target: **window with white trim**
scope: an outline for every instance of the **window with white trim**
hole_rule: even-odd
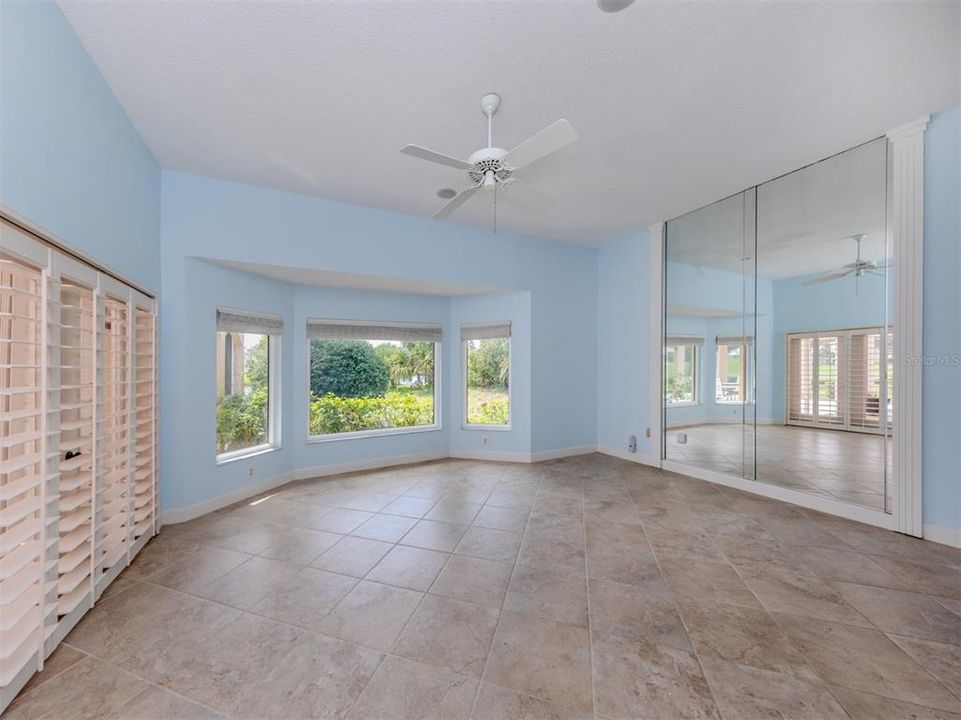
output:
[[[216,341],[216,454],[218,462],[225,462],[279,446],[277,414],[280,376],[279,353],[283,322],[278,316],[235,310],[218,309]]]
[[[442,329],[440,325],[429,324],[308,319],[308,434],[311,439],[320,440],[410,432],[439,429],[439,364]]]
[[[461,339],[463,348],[464,416],[465,426],[509,429],[511,420],[510,374],[511,370],[511,322],[488,323],[466,324],[461,327]]]
[[[675,407],[696,405],[698,401],[698,371],[699,349],[703,341],[699,338],[666,337],[665,342],[664,379],[664,388],[666,405]]]

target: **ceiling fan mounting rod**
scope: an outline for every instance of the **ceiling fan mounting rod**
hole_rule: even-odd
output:
[[[487,148],[492,148],[492,118],[499,108],[501,101],[501,97],[495,93],[488,93],[481,97],[480,103],[482,111],[487,116]]]

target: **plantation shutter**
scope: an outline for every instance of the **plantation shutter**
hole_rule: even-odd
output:
[[[91,268],[61,259],[59,285],[59,366],[60,378],[58,458],[60,495],[59,508],[59,577],[57,590],[59,618],[69,616],[79,608],[83,612],[89,605],[93,596],[94,518],[94,466],[96,383],[96,273]]]
[[[134,385],[133,422],[134,465],[133,472],[133,541],[156,531],[158,518],[157,497],[157,440],[158,436],[156,355],[156,323],[152,300],[143,297],[135,306],[135,348],[133,378]]]
[[[811,423],[814,418],[816,397],[815,382],[815,337],[806,337],[788,336],[787,369],[788,386],[787,393],[787,421],[794,423]]]
[[[276,315],[254,313],[230,309],[218,308],[217,313],[217,331],[222,332],[232,332],[275,335],[281,335],[283,331],[283,321],[281,317]]]
[[[10,223],[0,220],[0,713],[6,707],[121,570],[156,531],[155,447],[156,441],[155,301],[85,263],[62,253]],[[149,441],[140,445],[141,418],[148,418]],[[141,467],[149,471],[139,484]]]
[[[98,371],[100,376],[98,384],[97,485],[96,491],[97,501],[96,511],[101,517],[100,531],[96,538],[96,582],[109,575],[118,564],[126,561],[130,520],[130,390],[129,307],[127,302],[112,295],[103,295],[98,305]]]
[[[307,336],[312,339],[347,339],[410,342],[440,342],[442,338],[442,327],[436,324],[388,323],[307,319]]]
[[[511,337],[511,322],[498,322],[496,323],[482,323],[466,324],[461,326],[461,340],[464,341],[488,339],[505,338]]]
[[[16,253],[0,251],[0,426],[3,432],[0,442],[0,613],[0,687],[12,683],[31,664],[36,667],[43,645],[46,610],[44,577],[48,568],[45,503],[47,498],[45,482],[47,385],[45,364],[46,296],[42,266],[34,266]]]

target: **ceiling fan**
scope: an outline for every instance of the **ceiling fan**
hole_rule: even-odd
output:
[[[849,236],[843,239],[854,239],[858,248],[855,262],[837,268],[815,278],[802,282],[802,285],[808,286],[840,279],[853,274],[856,280],[865,275],[885,276],[883,270],[889,266],[887,262],[879,264],[875,261],[861,260],[861,243],[867,235],[862,233]]]
[[[496,233],[496,209],[497,189],[510,187],[520,189],[519,202],[536,210],[547,208],[554,200],[525,182],[515,174],[532,163],[568,145],[577,139],[577,133],[567,120],[559,119],[510,150],[493,146],[492,133],[492,119],[501,104],[501,97],[495,93],[484,94],[480,101],[482,111],[487,118],[487,146],[471,154],[466,161],[416,145],[407,145],[401,149],[402,153],[432,162],[466,171],[470,183],[433,214],[434,219],[446,218],[482,188],[492,192],[493,229]]]

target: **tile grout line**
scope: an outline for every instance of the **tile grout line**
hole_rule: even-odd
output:
[[[146,677],[122,667],[94,653],[88,652],[68,643],[63,642],[72,648],[85,654],[87,658],[94,660],[124,674],[135,678],[154,688],[167,692],[196,705],[203,707],[225,718],[230,717],[227,713],[181,693],[167,686],[162,685]],[[116,717],[116,713],[123,709],[130,702],[140,695],[142,691],[129,701],[125,702],[122,707],[111,713],[105,718]]]
[[[745,580],[735,563],[728,558],[726,553],[721,547],[721,552],[735,573],[748,590],[753,594],[760,604],[764,612],[778,628],[781,633],[787,640],[803,657],[807,666],[821,682],[842,709],[847,713],[847,711],[834,692],[834,686],[825,679],[817,670],[813,665],[808,657],[807,653],[804,652],[784,629],[773,613],[762,599],[756,595],[751,587]],[[862,616],[871,626],[870,628],[834,620],[828,620],[787,612],[781,613],[793,617],[810,619],[819,622],[841,625],[841,626],[860,629],[860,630],[871,629],[884,635],[887,640],[912,663],[923,671],[940,685],[944,687],[953,695],[957,695],[953,691],[937,678],[929,671],[901,648],[889,637],[887,633],[878,626],[868,617],[852,606],[842,596],[841,600],[844,604]],[[833,581],[819,576],[811,570],[811,575],[826,584],[837,590]],[[888,696],[877,695],[877,697],[883,697],[900,701],[907,702],[899,698],[891,698]],[[853,547],[851,552],[856,552],[863,555],[869,556]],[[863,691],[852,688],[843,688],[859,692]],[[862,587],[875,587],[868,585],[862,585]],[[911,703],[923,707],[928,707],[915,703]],[[781,539],[775,535],[776,541]],[[859,585],[861,583],[849,583]],[[843,542],[843,538],[838,538]],[[836,687],[845,687],[840,685]]]
[[[393,646],[396,642],[396,638],[390,649],[384,650],[341,638],[309,628],[273,618],[256,612],[251,609],[238,608],[234,606],[215,600],[201,596],[176,588],[169,587],[149,580],[146,578],[142,580],[133,580],[133,582],[152,585],[163,588],[166,590],[198,600],[221,606],[238,613],[245,614],[265,620],[269,622],[277,623],[297,630],[302,630],[312,634],[327,638],[331,640],[379,654],[381,657],[376,667],[370,676],[359,694],[348,712],[348,717],[353,710],[355,703],[359,701],[364,692],[370,684],[374,677],[386,658],[389,657],[410,661],[411,659],[392,653]],[[321,568],[315,568],[309,565],[300,565],[301,569],[308,567],[325,572],[330,572],[339,576],[349,578],[355,581],[351,589],[346,592],[330,609],[323,617],[326,617],[332,613],[344,598],[348,594],[352,591],[354,587],[362,581],[366,580],[366,575],[374,569],[373,567],[361,578],[356,577],[324,570]],[[443,569],[453,556],[453,552],[447,553],[448,557],[438,574],[431,583],[427,590],[423,591],[413,591],[420,592],[421,596],[416,607],[398,634],[397,639],[403,632],[429,592],[429,588],[433,586]],[[373,580],[366,581],[393,588],[411,591],[413,589]],[[222,575],[221,574],[212,579],[218,579],[245,564],[254,557],[259,557],[253,555]],[[78,651],[86,653],[89,657],[93,657],[99,661],[103,662],[113,667],[117,667],[108,661],[100,657],[82,650],[80,648],[76,648]],[[165,687],[156,684],[155,682],[139,674],[124,670],[126,672],[149,683],[158,687]],[[186,696],[175,693],[186,699],[204,706],[221,714],[225,714],[217,710]],[[422,663],[418,663],[435,669],[443,669],[433,665]],[[443,494],[434,504],[436,505],[443,497]],[[120,592],[125,592],[133,588],[126,588]],[[319,557],[327,551],[325,550],[316,557]],[[392,549],[400,544],[394,543]],[[293,649],[284,656],[285,659]],[[342,537],[349,537],[349,535],[343,535]],[[421,549],[427,550],[426,548],[414,548]],[[411,546],[400,546],[403,547],[413,547]],[[445,596],[436,596],[440,598]],[[374,567],[376,567],[376,562]],[[506,590],[505,595],[506,598]]]
[[[462,557],[470,557],[485,560],[490,559],[464,553],[456,553],[456,545],[450,553],[445,553],[447,557],[437,573],[431,581],[426,590],[422,591],[418,602],[391,645],[391,649],[386,651],[381,650],[339,638],[305,627],[271,617],[246,609],[240,608],[189,592],[165,586],[151,580],[149,575],[144,579],[129,578],[130,586],[118,589],[115,594],[119,595],[135,588],[139,585],[150,585],[199,600],[199,601],[222,606],[238,613],[238,617],[243,614],[252,617],[258,617],[269,622],[304,631],[311,635],[327,638],[353,648],[361,648],[372,652],[376,652],[381,656],[376,666],[371,673],[367,681],[352,703],[348,710],[348,714],[352,714],[357,703],[367,691],[374,677],[380,670],[388,657],[400,658],[419,665],[453,673],[465,677],[470,677],[442,667],[396,655],[392,651],[399,638],[407,629],[412,619],[420,608],[426,595],[430,592],[445,569],[450,563],[454,555],[458,554]],[[527,513],[527,518],[520,534],[520,541],[514,559],[502,599],[491,642],[484,659],[484,663],[470,707],[471,714],[475,712],[482,684],[486,681],[490,658],[493,652],[494,644],[501,621],[501,617],[505,609],[507,600],[515,573],[519,565],[519,561],[525,540],[528,536],[528,531],[532,529],[531,520],[537,499],[546,496],[542,494],[546,486],[542,475],[538,473],[534,476],[537,480],[533,499]],[[326,572],[339,577],[349,578],[353,583],[344,595],[333,603],[330,609],[321,617],[325,617],[337,607],[346,595],[350,593],[356,585],[362,581],[370,582],[386,586],[411,590],[411,589],[376,580],[366,580],[373,568],[369,569],[361,578],[315,567],[309,563],[271,558],[259,554],[232,550],[232,552],[248,556],[236,566],[225,572],[204,580],[213,581],[228,575],[234,571],[249,564],[254,557],[277,562],[288,564],[296,568],[296,572],[301,572],[306,568]],[[597,713],[596,704],[596,696],[594,678],[594,656],[590,599],[590,563],[587,557],[587,522],[586,501],[587,491],[585,479],[579,478],[580,485],[581,523],[584,540],[585,562],[585,580],[587,584],[588,624],[588,632],[590,647],[592,709],[595,717]],[[915,660],[891,638],[898,633],[889,633],[884,630],[872,620],[866,616],[842,597],[840,599],[844,604],[860,614],[868,624],[868,628],[860,625],[852,625],[848,623],[814,618],[816,621],[861,629],[871,629],[884,635],[887,641],[896,647],[899,652],[915,666],[926,672],[939,686],[943,686],[950,696],[956,695],[946,683],[938,679],[919,662]],[[115,665],[94,653],[87,652],[65,641],[66,644],[80,652],[86,657],[92,658],[122,672],[142,680],[149,685],[158,688],[203,707],[210,707],[203,703],[192,699],[164,686],[158,684],[147,678]],[[751,594],[757,600],[761,610],[774,622],[780,632],[789,641],[791,645],[797,647],[793,640],[787,634],[781,625],[774,618],[772,613],[745,581],[742,573],[729,558],[726,551],[720,548],[720,553],[737,578],[742,582]],[[658,554],[654,549],[647,535],[647,528],[643,518],[639,518],[638,523],[645,532],[645,539],[650,550],[662,582],[666,579],[659,560]],[[811,666],[806,654],[802,653],[806,664],[818,679],[837,701],[837,697],[834,693],[835,686],[830,684]],[[697,660],[709,692],[716,705],[716,695],[704,671],[700,656],[692,642],[693,653]],[[349,533],[332,533],[341,536],[331,547],[325,549],[309,562],[313,562],[327,552],[343,539],[347,537],[363,537],[350,534],[358,528],[354,528]],[[397,515],[382,512],[383,508],[377,511],[363,510],[359,512],[370,513],[372,519],[378,515],[398,517],[403,517],[415,520],[415,523],[426,518],[410,518],[410,516]],[[210,548],[229,550],[229,548],[209,544],[191,539],[185,535],[182,539],[175,536],[175,540],[188,540],[195,544]],[[809,574],[837,591],[836,582],[822,576],[812,570]],[[491,490],[485,498],[489,499],[506,477],[506,472],[502,472]],[[374,564],[375,568],[381,559],[397,547],[417,547],[415,546],[402,546],[399,541],[403,539],[403,535],[399,540],[389,543],[392,547]],[[921,559],[902,558],[898,555],[881,554],[880,557],[890,557],[896,559],[901,559],[908,563],[922,563]],[[692,515],[698,520],[701,530],[705,530],[705,519],[701,513],[692,511]],[[636,513],[639,510],[637,500],[628,492],[629,500]],[[934,598],[926,593],[917,593],[941,607],[945,607]],[[546,698],[539,698],[508,688],[512,692],[524,697],[528,697],[541,701]],[[448,485],[445,493],[435,500],[432,508],[438,504],[450,490],[452,486]],[[871,557],[867,553],[859,549],[857,545],[851,545],[851,552],[856,552]],[[690,636],[687,625],[682,615],[680,620],[689,640]],[[620,473],[619,483],[626,488],[629,481]],[[474,524],[475,515],[471,522],[467,524],[467,529],[465,533],[475,527],[484,528]],[[809,616],[796,614],[788,611],[785,615],[797,618],[808,618]],[[893,699],[903,702],[909,702],[919,707],[928,707],[916,702],[906,701],[894,696]],[[722,491],[722,495],[736,503],[738,495],[733,495],[729,497],[727,493]],[[394,497],[388,505],[398,499],[406,497],[416,498],[418,496],[410,496],[403,494]],[[320,530],[316,528],[301,528],[297,525],[297,528],[314,532],[331,532]],[[71,669],[68,668],[50,677],[48,681],[56,678]],[[882,698],[890,697],[870,692],[859,690],[856,692],[865,692],[870,695]],[[366,491],[347,488],[342,488],[346,492],[355,492],[362,493]],[[772,532],[771,537],[781,543],[781,536]],[[681,499],[689,503],[692,499],[682,493]],[[265,518],[264,523],[275,525],[281,524]],[[406,492],[418,485],[418,481],[407,487]],[[805,520],[816,522],[816,517],[813,521],[808,515],[802,514]],[[354,508],[341,508],[336,505],[331,510],[339,509],[354,510]],[[903,579],[900,573],[894,572],[895,577]],[[479,504],[481,508],[485,507],[486,499]],[[863,587],[877,589],[872,585],[862,585]],[[896,549],[900,550],[900,546],[891,546],[892,551]],[[506,509],[510,506],[490,506]],[[954,567],[949,563],[939,563],[949,567]],[[45,685],[45,683],[40,683],[34,690]],[[236,506],[241,507],[247,503],[241,502]],[[387,542],[373,538],[365,538],[382,542]],[[31,689],[24,697],[33,694]],[[385,492],[381,495],[392,495],[392,493]],[[949,608],[943,608],[949,612],[954,612]],[[837,685],[841,689],[847,689],[842,685]],[[163,572],[163,568],[153,575]],[[675,612],[678,604],[674,602]],[[913,638],[911,634],[904,637]],[[843,541],[844,536],[838,536]],[[489,528],[496,531],[498,528]],[[860,586],[862,583],[853,583]],[[738,603],[729,603],[736,606]],[[419,499],[432,499],[430,498],[417,498]],[[319,505],[317,507],[330,507]],[[802,548],[806,546],[799,543]],[[312,481],[300,481],[309,483]],[[70,667],[76,667],[76,663]],[[421,548],[426,550],[430,548]]]
[[[593,624],[591,608],[590,563],[588,546],[587,529],[587,513],[584,484],[582,480],[581,489],[581,506],[582,530],[584,541],[585,569],[585,589],[587,605],[587,623],[589,650],[589,663],[591,690],[592,717],[596,720],[597,716],[596,686],[595,679],[595,659],[593,643]]]
[[[454,556],[453,549],[450,553],[446,553],[447,557],[444,563],[427,588],[423,591],[421,591],[421,596],[417,604],[391,644],[391,647],[386,651],[379,651],[382,657],[374,671],[371,675],[364,687],[358,695],[356,700],[348,711],[346,718],[350,718],[352,715],[356,706],[360,701],[372,682],[377,673],[383,665],[385,660],[389,657],[403,660],[417,664],[437,670],[445,671],[461,677],[470,677],[462,673],[458,673],[447,668],[443,668],[438,666],[411,659],[394,653],[393,650],[400,638],[403,634],[427,597],[435,583]],[[400,545],[399,542],[394,543],[393,547],[413,547],[416,549],[430,550],[427,548],[416,548],[416,546],[406,546]],[[443,494],[433,503],[431,510],[443,499],[444,495]],[[366,575],[373,571],[374,569],[380,561],[377,562],[360,581],[359,579],[358,583],[362,580],[366,580]],[[489,497],[500,482],[499,479],[485,498]],[[475,689],[475,699],[480,686],[480,679],[477,680],[477,689]],[[471,523],[467,524],[467,530],[465,533],[473,526],[473,520],[476,519],[476,514]],[[432,597],[437,597],[455,600],[454,598],[446,598],[446,596],[436,595]],[[482,509],[485,502],[478,503]],[[398,587],[390,585],[387,583],[379,583],[393,587]],[[375,580],[370,580],[367,582],[379,582]],[[336,605],[329,611],[333,612]],[[472,700],[471,711],[473,711],[473,702]],[[458,544],[462,538],[462,537],[458,540]],[[478,603],[471,603],[474,604],[481,605]],[[385,557],[390,551],[383,556]],[[404,589],[411,589],[409,588],[401,588]],[[361,645],[360,645],[360,647],[366,647]],[[485,666],[486,664],[486,657],[485,659]],[[454,549],[456,550],[456,544]],[[490,651],[488,650],[488,656]],[[482,606],[486,607],[490,606]]]
[[[495,643],[503,614],[505,611],[506,603],[510,590],[530,523],[530,519],[540,491],[542,480],[535,467],[537,478],[537,485],[529,508],[518,548],[513,561],[507,583],[498,613],[498,617],[481,673],[478,680],[468,717],[473,718],[481,691],[486,680],[490,657],[494,650]]]
[[[647,529],[643,520],[643,516],[640,512],[634,499],[629,493],[630,498],[635,507],[635,511],[638,512],[639,521],[659,574],[662,581],[671,593],[673,606],[690,644],[691,648],[691,652],[697,663],[715,708],[719,716],[723,719],[724,715],[717,699],[717,694],[706,672],[700,655],[697,651],[696,644],[691,636],[688,625],[679,609],[675,600],[675,594],[672,590],[662,569],[658,555],[648,536]],[[720,549],[721,553],[730,567],[734,569],[733,565],[722,549]],[[695,515],[701,530],[705,530],[702,521]],[[745,586],[752,595],[754,595],[753,590],[745,584]],[[689,498],[683,497],[682,499],[686,502]],[[758,601],[760,606],[760,599],[755,597]]]
[[[437,581],[437,580],[443,572],[454,556],[453,549],[447,556],[442,566],[426,589],[422,591],[421,596],[415,608],[405,622],[403,626],[394,639],[389,650],[383,654],[383,656],[376,669],[357,698],[357,702],[360,701],[378,671],[383,664],[385,659],[389,656],[394,657],[413,662],[418,662],[402,656],[393,654],[393,650],[396,645],[414,617],[427,597],[431,589]],[[434,666],[426,663],[419,663],[437,669],[445,670],[450,673],[451,672],[456,675],[461,675],[467,678],[467,676],[460,673],[457,673],[446,668],[438,668],[438,666]],[[431,508],[433,509],[443,499],[444,495],[441,495]],[[352,706],[347,716],[348,718],[353,714],[354,706]],[[473,518],[471,524],[468,524],[468,530],[472,525],[473,519],[477,519],[475,514],[475,518]],[[396,547],[399,545],[399,541],[393,546]],[[485,498],[491,496],[489,492]],[[483,507],[484,503],[480,503],[480,506]],[[462,537],[458,540],[458,544],[462,538]],[[374,568],[373,568],[368,572],[372,572]],[[410,546],[400,546],[403,547],[412,547]],[[426,548],[417,548],[420,549],[428,549]],[[375,580],[370,582],[376,582]],[[438,595],[433,597],[439,597]],[[494,486],[496,489],[496,484]],[[493,492],[492,488],[491,492]],[[479,681],[478,686],[479,688]]]

